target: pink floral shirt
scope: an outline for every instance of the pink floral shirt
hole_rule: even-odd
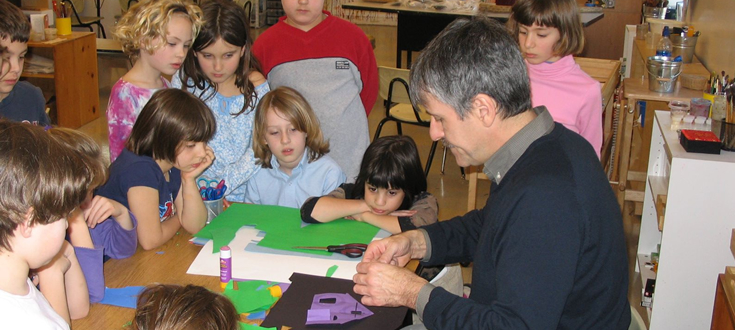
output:
[[[113,162],[118,156],[124,148],[125,144],[135,122],[142,109],[157,89],[141,88],[121,79],[112,87],[106,113],[108,122],[110,161]],[[165,88],[170,88],[170,82],[161,76]]]

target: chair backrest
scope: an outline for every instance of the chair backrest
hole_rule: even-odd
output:
[[[246,13],[246,19],[248,24],[250,24],[251,20],[252,4],[252,2],[250,1],[246,1],[243,6],[244,9]]]
[[[76,20],[80,22],[80,20],[79,13],[83,11],[84,9],[85,4],[84,0],[73,0],[69,1],[65,1],[70,4],[72,9],[72,13],[76,19]]]
[[[396,78],[402,79],[408,86],[410,70],[390,67],[380,66],[378,67],[379,75],[379,94],[382,99],[387,100],[390,93],[390,89],[391,81]],[[411,101],[408,95],[408,91],[400,81],[396,81],[393,85],[393,91],[391,97],[391,101],[395,103],[406,103],[410,105]]]
[[[119,0],[119,2],[122,14],[124,14],[129,10],[129,6],[130,7],[138,2],[138,0]]]

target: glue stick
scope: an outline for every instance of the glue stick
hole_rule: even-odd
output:
[[[222,290],[224,290],[232,277],[231,254],[231,249],[227,246],[223,246],[220,250],[220,278],[221,286]]]

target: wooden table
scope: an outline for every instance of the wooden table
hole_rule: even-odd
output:
[[[42,80],[37,83],[46,94],[52,91],[56,98],[57,124],[64,127],[78,128],[100,116],[98,76],[96,45],[96,38],[93,32],[73,32],[68,36],[60,36],[52,41],[28,42],[29,53],[54,59],[54,73],[23,73],[20,77],[33,79],[35,84],[39,79],[54,81],[49,88]]]
[[[219,277],[194,275],[186,274],[187,270],[200,251],[201,247],[189,243],[190,235],[182,231],[161,247],[150,251],[144,251],[139,247],[135,255],[128,259],[118,260],[112,259],[105,263],[104,270],[107,287],[116,288],[130,286],[143,286],[153,283],[182,284],[193,284],[203,286],[215,292],[220,292]],[[99,304],[95,304],[90,307],[89,316],[83,319],[72,321],[72,328],[76,330],[122,329],[134,316],[134,310],[131,309]]]
[[[405,6],[398,2],[383,3],[359,1],[341,4],[343,9],[361,10],[396,13],[398,17],[397,28],[397,48],[396,67],[402,67],[402,51],[407,51],[407,63],[405,67],[410,68],[411,62],[411,51],[421,51],[426,45],[430,41],[450,23],[459,17],[471,17],[479,13],[468,10],[438,10],[431,8],[416,8]],[[582,13],[581,17],[584,25],[586,26],[599,19],[604,15],[601,11],[596,13]],[[503,12],[483,12],[479,14],[506,22],[511,13]]]
[[[104,273],[107,287],[118,288],[129,286],[144,286],[154,283],[179,284],[183,285],[190,284],[199,285],[216,292],[221,291],[218,277],[186,274],[186,271],[199,253],[201,246],[191,244],[187,241],[193,236],[181,231],[168,242],[162,246],[151,251],[145,251],[139,247],[135,254],[131,258],[120,260],[111,259],[104,264]],[[100,304],[93,304],[86,318],[72,321],[72,329],[79,330],[121,329],[134,318],[135,311],[131,309]],[[412,260],[406,267],[411,270],[415,271],[418,261]]]

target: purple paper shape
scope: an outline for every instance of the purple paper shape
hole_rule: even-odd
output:
[[[307,312],[307,316],[306,325],[319,324],[343,324],[352,321],[361,319],[373,315],[373,312],[353,298],[352,296],[346,293],[323,293],[319,294],[315,294],[312,303],[311,308]]]

